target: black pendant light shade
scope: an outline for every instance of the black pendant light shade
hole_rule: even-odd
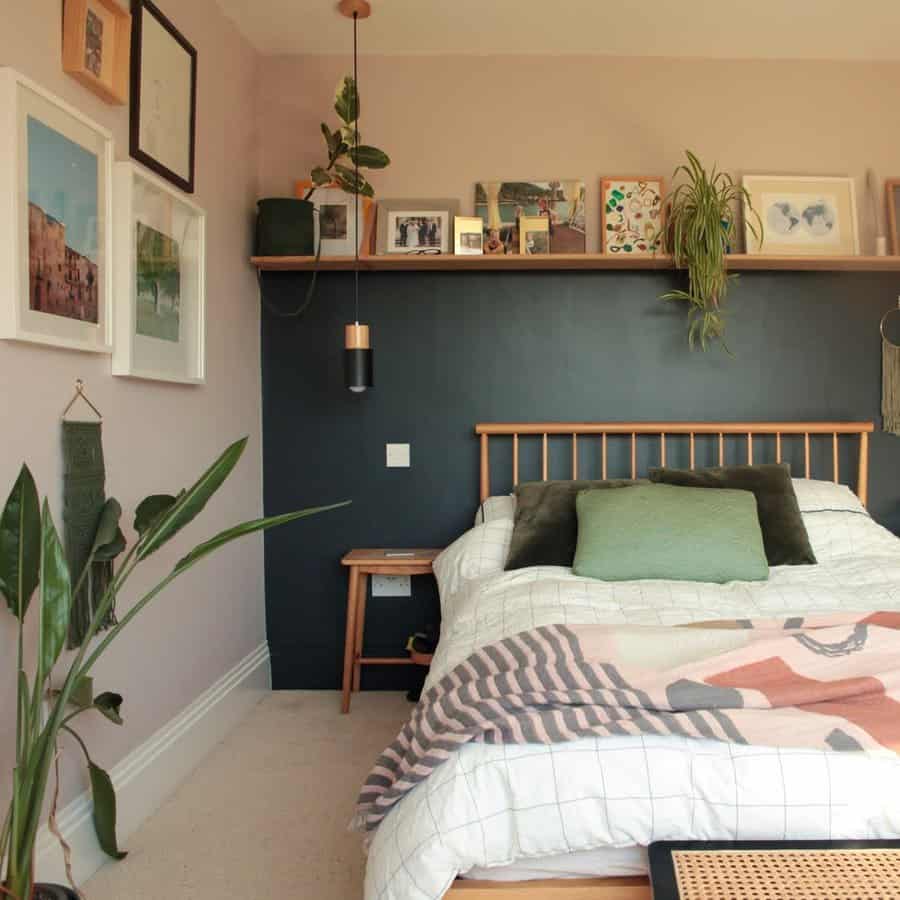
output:
[[[357,323],[345,325],[345,340],[344,359],[345,385],[351,392],[360,393],[373,385],[373,352],[371,348],[369,326]]]

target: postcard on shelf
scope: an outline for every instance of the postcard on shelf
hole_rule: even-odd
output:
[[[519,254],[521,249],[520,219],[524,216],[543,216],[548,218],[550,253],[586,253],[585,216],[585,185],[583,179],[561,179],[548,181],[488,181],[476,183],[475,192],[475,213],[482,219],[486,252]]]
[[[483,251],[483,225],[481,217],[465,217],[457,216],[454,221],[455,237],[455,254],[460,255],[481,255]]]
[[[550,225],[549,217],[542,215],[537,216],[522,216],[519,221],[519,228],[520,242],[519,253],[526,255],[548,254],[551,252]]]

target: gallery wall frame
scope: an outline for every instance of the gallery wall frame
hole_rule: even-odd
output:
[[[112,353],[112,172],[114,153],[112,134],[71,106],[12,68],[0,68],[0,284],[0,338],[97,353]]]
[[[64,0],[62,69],[106,102],[115,105],[125,105],[129,99],[130,55],[131,49],[131,14],[114,0]]]
[[[113,375],[195,385],[206,383],[206,212],[182,193],[173,189],[169,183],[132,162],[120,162],[115,165],[114,244],[115,260],[115,348],[112,359]]]
[[[156,174],[188,193],[194,193],[195,181],[197,81],[198,54],[195,48],[151,0],[132,0],[132,26],[130,96],[130,155]]]

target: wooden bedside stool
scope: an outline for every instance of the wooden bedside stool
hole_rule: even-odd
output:
[[[363,657],[363,640],[368,582],[368,575],[419,575],[432,573],[432,563],[441,550],[437,549],[382,549],[354,549],[342,558],[341,564],[349,568],[349,576],[342,690],[342,713],[349,712],[351,691],[358,691],[360,687],[361,665],[410,665],[413,661],[408,657]]]

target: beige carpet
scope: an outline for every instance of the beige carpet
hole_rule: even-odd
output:
[[[347,832],[356,792],[377,754],[392,740],[411,710],[402,694],[369,692],[355,695],[349,716],[339,714],[339,694],[330,692],[281,692],[270,695],[237,727],[148,822],[125,843],[130,855],[123,862],[106,864],[83,888],[87,900],[229,900],[236,898],[310,900],[359,900],[362,896],[363,860],[359,835]]]

